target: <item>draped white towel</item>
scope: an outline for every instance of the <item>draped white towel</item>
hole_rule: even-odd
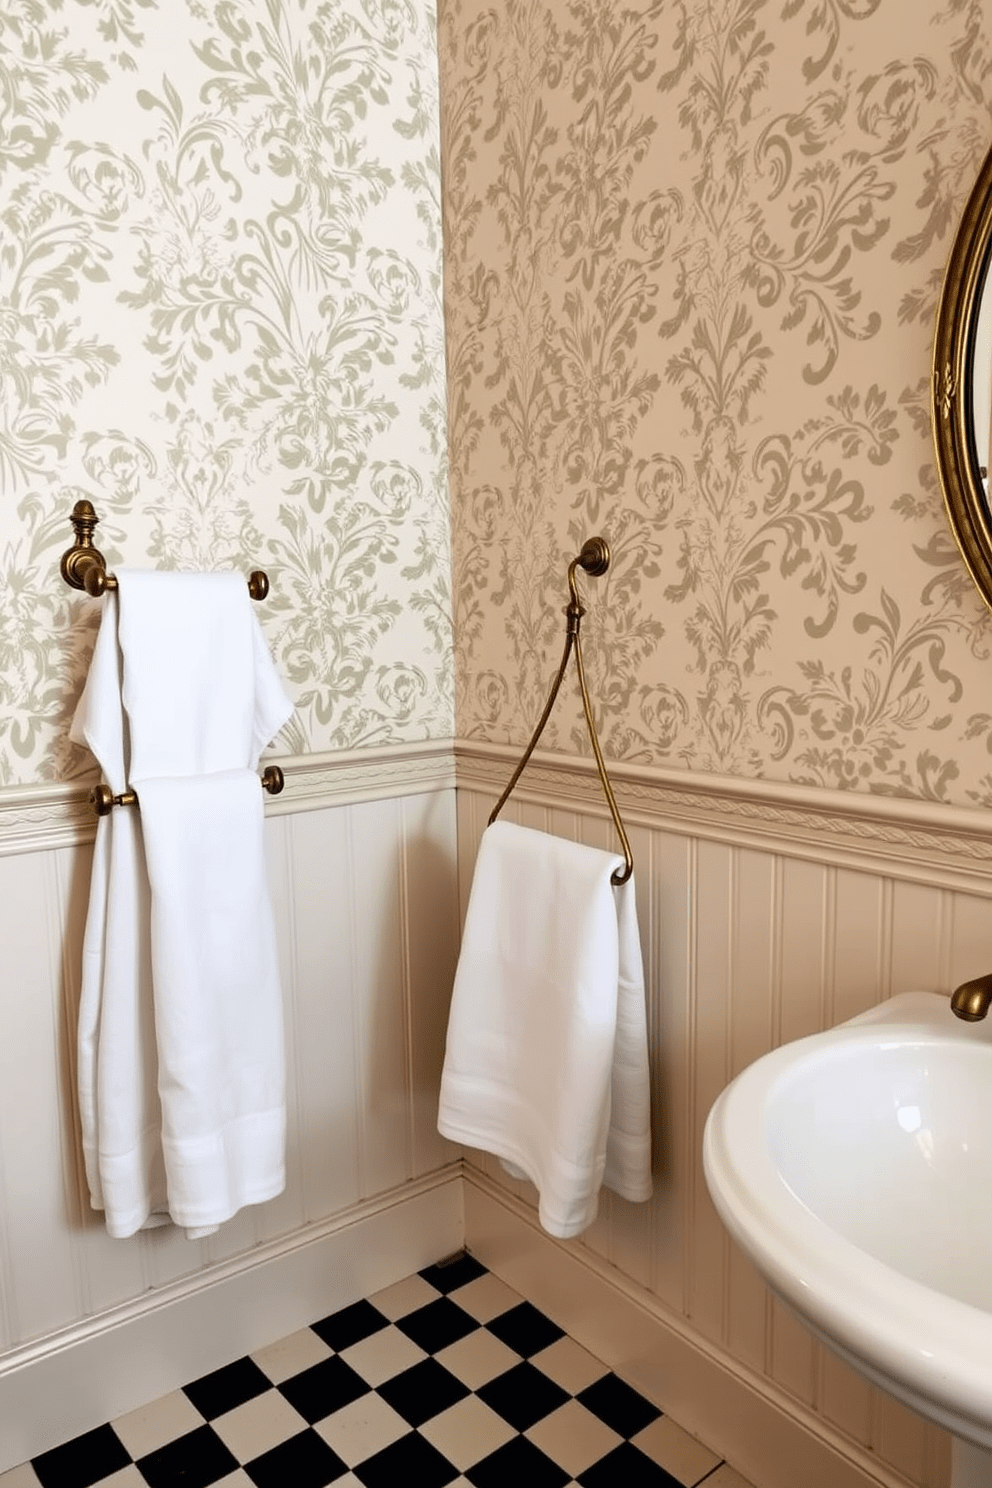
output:
[[[119,807],[98,824],[84,952],[78,1040],[78,1082],[84,1154],[92,1205],[105,1211],[108,1232],[121,1237],[170,1218],[193,1238],[209,1233],[244,1205],[270,1199],[284,1187],[285,1112],[281,1002],[274,929],[262,848],[263,792],[255,770],[261,750],[291,712],[240,576],[120,572],[117,596],[107,595],[94,657],[70,733],[90,747],[115,793],[130,785],[139,795],[140,813]]]
[[[539,1191],[539,1221],[550,1234],[565,1238],[578,1234],[595,1220],[601,1183],[635,1203],[651,1197],[650,1099],[643,969],[632,879],[615,889],[609,879],[622,860],[618,856],[499,820],[485,830],[477,858],[451,1004],[437,1127],[449,1139],[496,1154],[515,1173],[527,1176]]]

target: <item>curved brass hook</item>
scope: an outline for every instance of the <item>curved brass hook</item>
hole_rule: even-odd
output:
[[[559,691],[573,646],[584,712],[600,779],[611,815],[622,845],[625,866],[611,874],[611,882],[618,887],[629,879],[633,870],[633,857],[603,758],[596,731],[581,652],[580,633],[581,618],[585,612],[577,588],[576,569],[580,567],[590,576],[599,577],[608,570],[611,557],[609,546],[604,538],[597,536],[587,540],[567,571],[570,599],[566,610],[566,640],[561,662],[547,701],[536,728],[510,780],[489,817],[489,825],[493,823],[515,786],[528,762],[548,720]]]

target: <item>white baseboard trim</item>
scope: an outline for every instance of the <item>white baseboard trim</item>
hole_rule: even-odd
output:
[[[498,1188],[482,1173],[468,1165],[465,1171],[465,1244],[482,1263],[552,1318],[578,1342],[656,1404],[679,1425],[725,1459],[756,1488],[906,1488],[904,1479],[784,1395],[779,1394],[691,1331],[685,1320],[668,1313],[653,1296],[580,1244],[555,1241],[537,1226],[532,1210]]]
[[[463,1181],[459,1162],[203,1273],[199,1273],[5,1355],[0,1362],[0,1472],[174,1390],[222,1365],[287,1335],[460,1249],[464,1243]]]

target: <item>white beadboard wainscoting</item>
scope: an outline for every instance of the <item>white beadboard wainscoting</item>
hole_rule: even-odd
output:
[[[169,1226],[113,1241],[87,1203],[74,1101],[74,1033],[94,825],[83,791],[57,787],[3,792],[0,814],[0,1203],[0,1471],[447,1255],[463,1244],[462,1189],[458,1153],[436,1131],[436,1100],[458,933],[455,803],[451,746],[281,762],[288,778],[284,795],[266,802],[266,848],[278,933],[286,1017],[289,1128],[287,1189],[276,1201],[244,1210],[207,1240],[191,1242]]]
[[[761,1488],[867,1488],[872,1483],[944,1488],[950,1456],[946,1437],[862,1381],[780,1308],[727,1237],[709,1201],[700,1164],[701,1128],[714,1097],[734,1073],[773,1045],[843,1020],[883,998],[914,987],[948,992],[956,982],[992,968],[992,845],[982,813],[619,765],[610,767],[632,844],[648,985],[655,1121],[655,1199],[634,1207],[605,1194],[597,1224],[576,1242],[554,1242],[537,1227],[532,1193],[480,1154],[455,1150],[436,1135],[436,1096],[459,928],[485,819],[518,756],[510,747],[443,742],[284,761],[286,792],[266,802],[267,851],[277,917],[286,1006],[290,1110],[289,1184],[278,1201],[242,1213],[207,1241],[189,1242],[167,1228],[112,1242],[86,1204],[73,1095],[74,1024],[93,827],[83,789],[54,786],[0,792],[0,1448],[0,1470],[380,1287],[464,1244]],[[509,818],[610,847],[613,828],[590,761],[536,754],[505,810]]]
[[[597,1224],[572,1243],[552,1241],[537,1227],[532,1189],[509,1178],[499,1163],[476,1152],[466,1153],[466,1234],[477,1255],[760,1488],[863,1488],[869,1481],[943,1488],[950,1468],[947,1436],[860,1379],[775,1301],[725,1231],[709,1199],[701,1164],[702,1129],[713,1100],[733,1075],[774,1045],[833,1025],[896,993],[913,989],[948,991],[959,981],[992,969],[992,834],[982,813],[740,781],[611,765],[610,772],[631,842],[646,974],[653,1088],[655,1195],[648,1205],[629,1205],[604,1192]],[[616,847],[614,830],[592,765],[537,753],[503,811],[506,818],[603,847]],[[464,911],[478,839],[517,756],[514,750],[462,743],[458,748],[460,892]]]

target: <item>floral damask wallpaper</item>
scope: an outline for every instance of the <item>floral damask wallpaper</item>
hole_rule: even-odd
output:
[[[91,650],[100,605],[66,588],[57,572],[74,500],[88,496],[101,518],[96,538],[112,563],[170,568],[267,568],[272,588],[261,613],[266,633],[297,706],[279,747],[295,753],[452,733],[450,556],[441,270],[437,43],[434,5],[421,0],[4,0],[0,27],[0,786],[71,777],[93,768],[88,756],[68,745],[65,733]]]
[[[586,536],[601,530],[614,548],[611,573],[583,585],[589,612],[582,631],[606,751],[612,758],[970,805],[992,805],[992,626],[950,538],[932,462],[927,406],[933,314],[958,215],[992,138],[992,53],[985,0],[644,0],[616,4],[606,0],[441,0],[440,33],[458,734],[523,742],[537,718],[563,642],[564,567]],[[545,741],[588,752],[577,703],[554,712]]]

